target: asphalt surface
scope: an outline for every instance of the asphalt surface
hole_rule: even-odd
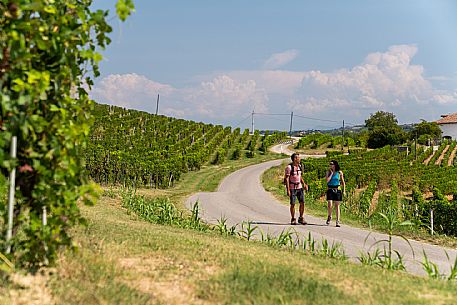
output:
[[[374,243],[388,238],[388,235],[344,225],[344,215],[342,215],[342,227],[337,228],[333,219],[329,227],[325,225],[325,219],[318,218],[306,215],[307,225],[290,225],[290,217],[289,206],[282,204],[263,188],[260,181],[261,174],[271,167],[281,164],[289,159],[271,161],[247,167],[232,173],[223,180],[216,192],[206,192],[196,193],[187,199],[186,205],[189,209],[197,200],[200,206],[202,219],[209,223],[216,224],[222,218],[226,218],[228,226],[239,225],[243,222],[248,221],[257,226],[265,233],[278,236],[283,230],[291,229],[296,231],[299,237],[307,236],[310,231],[314,239],[319,241],[323,238],[327,239],[330,243],[341,242],[346,253],[352,261],[356,261],[362,251],[372,251],[376,248],[383,249],[385,243]],[[457,256],[457,251],[455,250],[411,240],[407,242],[399,237],[393,237],[393,248],[403,255],[407,271],[414,274],[422,275],[426,274],[421,264],[423,260],[423,250],[427,255],[429,260],[436,264],[442,273],[449,273],[450,268]],[[446,256],[445,250],[449,254],[450,262]],[[257,229],[257,239],[261,235]],[[281,149],[277,145],[274,150]],[[286,153],[284,146],[282,152]]]

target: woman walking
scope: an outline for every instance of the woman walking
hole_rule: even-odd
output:
[[[327,190],[328,212],[328,217],[326,223],[328,226],[332,218],[332,209],[334,203],[336,212],[336,227],[340,227],[340,204],[342,200],[342,196],[346,194],[344,176],[337,161],[332,159],[329,164],[330,168],[326,175],[327,186]],[[343,187],[343,191],[341,190],[341,186]]]

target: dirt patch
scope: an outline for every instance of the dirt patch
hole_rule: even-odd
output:
[[[452,166],[453,162],[454,159],[457,152],[457,146],[455,146],[455,147],[451,153],[449,159],[448,158],[448,162],[447,166]]]
[[[426,159],[424,160],[423,164],[428,165],[428,164],[433,157],[435,155],[436,151],[433,151],[431,155]]]
[[[51,292],[47,284],[49,279],[49,273],[32,275],[29,274],[27,275],[16,273],[11,276],[12,285],[14,288],[9,290],[9,296],[11,300],[11,305],[33,305],[54,304]]]
[[[127,285],[143,293],[151,295],[166,304],[206,304],[208,303],[198,298],[196,294],[196,287],[195,283],[199,280],[204,280],[215,274],[219,270],[215,267],[205,266],[196,266],[184,261],[177,260],[167,257],[155,256],[157,257],[138,257],[124,258],[119,260],[120,266],[129,271],[131,277],[124,281]]]
[[[368,215],[370,215],[375,211],[379,198],[380,191],[379,193],[379,191],[375,191],[373,196],[371,202],[368,213]]]
[[[443,150],[441,154],[438,158],[435,163],[435,165],[439,165],[441,164],[443,159],[444,159],[444,157],[450,146],[451,145],[447,145],[444,150]]]
[[[370,296],[370,300],[372,297],[370,288],[367,287],[367,285],[359,281],[356,281],[352,279],[343,278],[343,280],[339,282],[336,283],[336,286],[349,295],[355,297],[360,297],[360,295]]]

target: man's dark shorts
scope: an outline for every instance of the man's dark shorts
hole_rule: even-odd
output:
[[[303,188],[299,188],[301,189],[291,189],[290,192],[291,193],[290,200],[290,204],[293,205],[294,205],[298,198],[299,203],[304,203],[304,193]]]
[[[334,188],[329,188],[327,191],[327,200],[338,201],[342,201],[342,191],[338,189]]]

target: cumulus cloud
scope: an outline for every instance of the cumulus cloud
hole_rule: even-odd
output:
[[[254,109],[258,112],[277,111],[291,112],[315,117],[345,119],[362,122],[369,114],[379,110],[392,112],[402,121],[417,121],[417,117],[435,119],[444,108],[451,109],[457,104],[457,90],[437,88],[435,82],[442,81],[440,76],[426,77],[423,66],[411,63],[418,50],[417,45],[395,45],[382,52],[369,53],[358,65],[329,72],[317,71],[290,71],[274,69],[294,59],[299,51],[291,50],[273,55],[265,64],[266,70],[229,71],[205,77],[197,83],[184,88],[176,88],[169,84],[160,83],[138,74],[109,75],[97,83],[91,94],[97,101],[154,112],[157,94],[164,98],[159,110],[162,114],[196,120],[233,122],[235,118],[243,117]]]
[[[307,72],[279,70],[254,70],[248,71],[234,71],[227,73],[228,76],[239,81],[245,82],[249,80],[255,80],[258,88],[263,88],[268,95],[273,94],[279,94],[285,96],[293,95],[296,89],[300,87],[303,79]]]
[[[189,111],[193,111],[194,113],[208,117],[218,118],[231,117],[241,113],[245,113],[253,109],[257,111],[268,111],[267,103],[268,99],[265,90],[258,88],[254,80],[248,80],[244,82],[237,81],[226,75],[221,75],[208,82],[202,82],[199,87],[185,90],[183,97],[188,98],[190,104],[192,108],[189,107]]]
[[[426,104],[430,106],[434,103],[457,103],[456,95],[440,92],[433,88],[432,84],[424,75],[424,67],[410,63],[418,50],[416,45],[396,45],[390,47],[385,53],[378,52],[369,54],[361,64],[349,69],[343,69],[327,73],[319,71],[309,71],[304,75],[301,86],[297,90],[295,98],[290,100],[288,104],[290,108],[305,110],[309,112],[323,112],[338,109],[383,109],[394,112],[398,110],[403,111],[407,109],[418,109],[419,104],[423,110]]]
[[[141,108],[145,110],[149,110],[156,106],[156,99],[158,94],[165,96],[171,95],[175,90],[171,85],[163,84],[150,80],[144,76],[133,73],[131,74],[115,74],[107,76],[100,81],[91,92],[91,96],[99,102],[125,107],[136,108]]]
[[[172,116],[189,118],[199,120],[210,118],[225,118],[234,117],[240,113],[244,114],[248,111],[267,111],[267,105],[268,97],[264,90],[258,88],[254,80],[238,81],[233,79],[226,75],[218,76],[209,81],[202,82],[196,86],[185,88],[174,88],[170,85],[160,83],[150,80],[144,76],[135,74],[125,74],[123,75],[110,75],[102,79],[91,92],[91,96],[99,102],[149,111],[155,111],[157,94],[161,94],[161,101],[160,113]]]
[[[276,69],[292,61],[298,56],[299,52],[299,51],[295,49],[291,49],[280,53],[276,53],[270,56],[265,62],[263,66],[264,69]]]

